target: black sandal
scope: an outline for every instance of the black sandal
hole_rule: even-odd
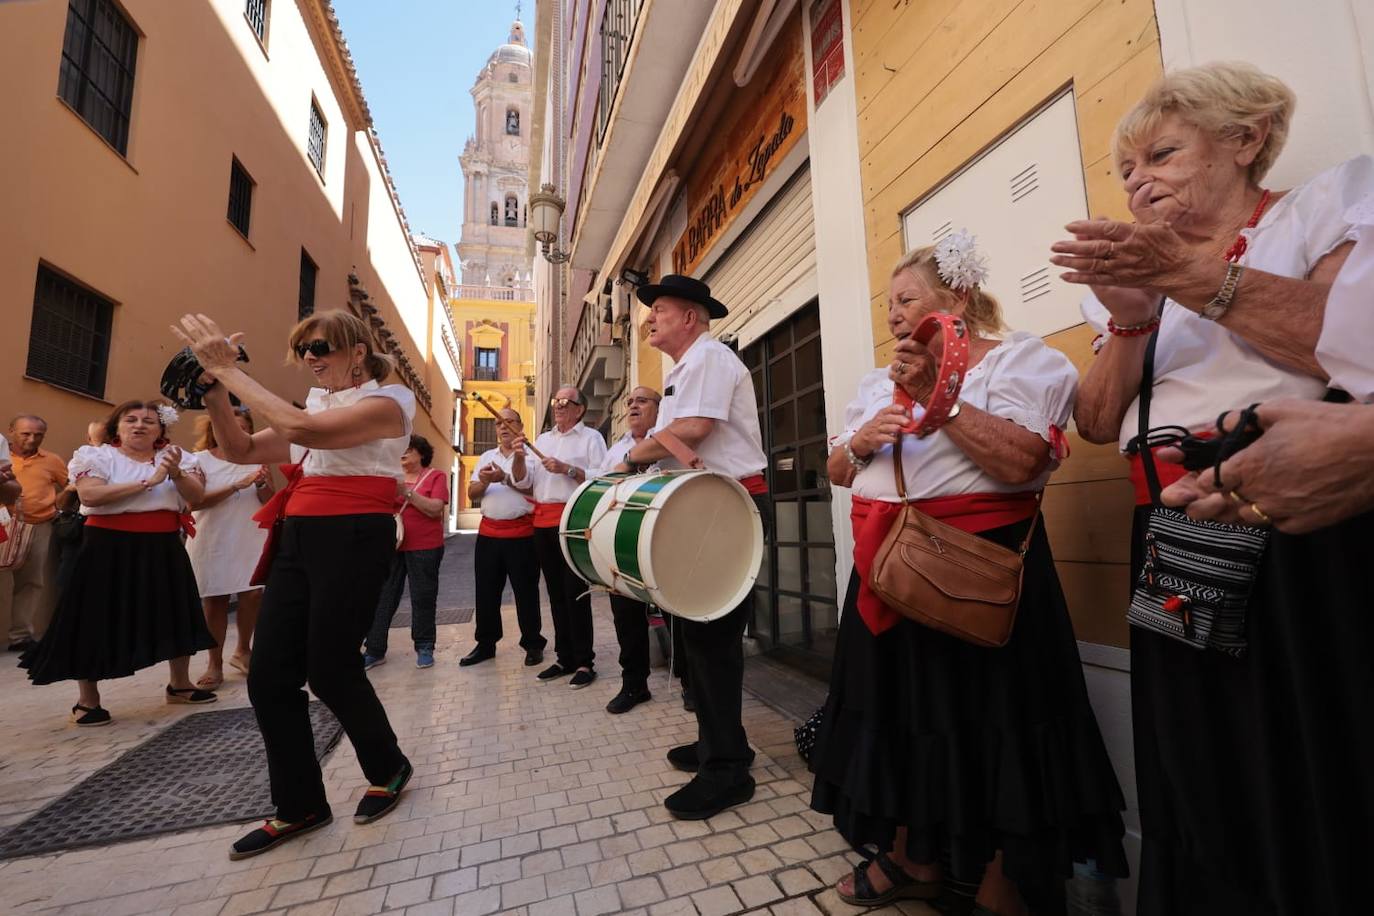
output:
[[[112,720],[110,713],[102,707],[88,707],[79,704],[72,706],[72,715],[74,723],[80,727],[91,727],[108,725]]]
[[[853,895],[846,894],[836,886],[837,894],[843,902],[852,906],[863,907],[873,907],[882,906],[902,899],[930,900],[939,896],[943,886],[941,881],[925,881],[912,877],[899,865],[891,860],[887,853],[881,852],[872,859],[855,866],[853,873]],[[881,894],[874,889],[868,875],[868,865],[875,862],[893,886]]]

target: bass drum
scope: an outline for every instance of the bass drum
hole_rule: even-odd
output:
[[[737,480],[708,470],[683,470],[597,477],[583,483],[567,502],[560,524],[560,543],[567,562],[588,584],[654,605],[678,617],[700,621],[718,619],[733,610],[755,585],[763,554],[762,522],[752,498]]]

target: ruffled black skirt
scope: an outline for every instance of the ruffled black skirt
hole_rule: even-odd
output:
[[[60,597],[50,626],[42,640],[19,661],[35,685],[72,679],[105,680],[129,676],[156,663],[214,647],[217,643],[207,629],[191,564],[178,533],[132,533],[86,526],[70,580]]]
[[[852,845],[892,849],[897,827],[908,827],[907,853],[915,862],[946,862],[953,878],[976,883],[996,851],[1003,851],[1003,871],[1032,899],[1032,888],[1052,888],[1072,872],[1072,862],[1095,859],[1103,873],[1121,876],[1128,872],[1122,845],[1124,800],[1089,703],[1074,635],[1042,525],[1027,554],[1021,601],[1013,634],[1006,647],[981,648],[906,620],[875,638],[857,611],[858,576],[852,574],[840,627],[830,691],[812,760],[815,779],[811,807],[833,815],[836,828]],[[1014,547],[1025,534],[1025,522],[983,533],[991,540]]]
[[[1368,870],[1374,858],[1374,581],[1368,565],[1374,555],[1374,512],[1309,535],[1295,536],[1274,532],[1258,575],[1247,617],[1248,652],[1242,659],[1202,650],[1133,627],[1132,631],[1132,687],[1137,776],[1143,836],[1138,912],[1143,916],[1322,914],[1369,912]],[[1149,510],[1141,509],[1135,519],[1134,567]]]

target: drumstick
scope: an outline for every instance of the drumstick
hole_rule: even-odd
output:
[[[494,416],[498,424],[516,437],[523,435],[479,394],[474,391],[468,396],[478,402]],[[547,458],[527,440],[523,446],[531,452],[542,461]]]

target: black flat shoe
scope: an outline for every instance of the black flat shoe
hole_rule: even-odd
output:
[[[885,853],[879,853],[874,860],[883,874],[892,885],[887,891],[879,892],[874,889],[868,875],[868,860],[856,865],[853,871],[853,894],[846,894],[836,886],[836,892],[840,899],[851,906],[862,907],[880,907],[899,900],[911,899],[918,900],[931,900],[940,896],[944,883],[940,881],[924,881],[911,876]]]
[[[496,653],[494,647],[484,646],[479,644],[470,652],[459,660],[459,667],[465,667],[475,665],[494,658]]]
[[[572,672],[557,663],[555,663],[536,675],[539,681],[548,682],[568,675]]]
[[[684,710],[690,712],[696,712],[696,706],[692,690],[689,688],[683,688],[682,697]]]
[[[729,808],[749,801],[754,796],[755,784],[754,779],[746,774],[732,784],[722,785],[699,774],[686,785],[666,798],[664,802],[665,807],[675,818],[685,820],[702,820],[707,819]]]
[[[263,825],[247,834],[232,845],[229,856],[230,860],[240,860],[261,854],[287,841],[328,825],[332,820],[332,813],[308,815],[304,820],[296,822],[288,822],[275,819],[266,820]]]
[[[102,707],[88,707],[79,704],[72,706],[72,721],[79,727],[92,727],[108,725],[112,720],[110,713]]]
[[[586,669],[578,669],[573,675],[569,683],[569,687],[574,690],[585,688],[595,681],[597,677],[595,671]]]
[[[606,712],[613,714],[622,714],[629,711],[637,705],[651,700],[651,694],[647,688],[624,688],[606,705]],[[695,755],[695,747],[692,751]]]
[[[527,651],[525,656],[524,663],[525,667],[532,667],[543,663],[544,656],[542,651]]]
[[[198,705],[216,702],[218,698],[214,692],[193,687],[177,689],[167,685],[166,690],[166,703],[171,704],[187,704]]]
[[[398,774],[384,786],[371,786],[360,801],[354,815],[354,823],[363,824],[370,823],[380,818],[393,809],[398,802],[401,792],[413,775],[413,767],[407,759]]]
[[[689,773],[696,773],[699,768],[699,759],[696,742],[679,746],[669,749],[666,755],[668,762],[677,770]]]

